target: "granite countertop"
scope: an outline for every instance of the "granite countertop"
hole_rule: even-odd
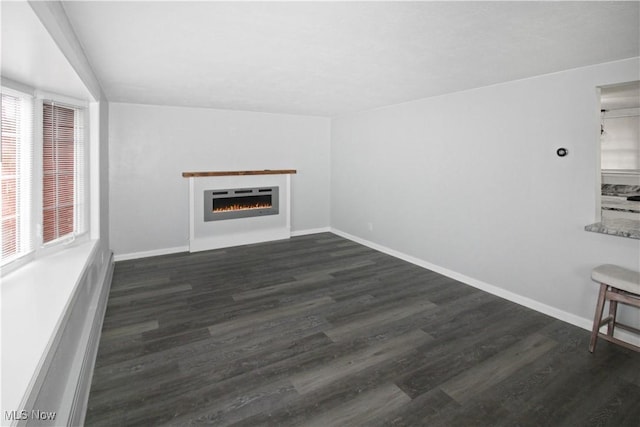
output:
[[[640,239],[640,220],[613,218],[615,219],[604,219],[600,222],[585,226],[585,230],[588,231],[624,237],[636,239]]]

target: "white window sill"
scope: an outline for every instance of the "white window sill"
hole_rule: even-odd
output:
[[[1,321],[0,325],[1,335],[0,345],[2,386],[1,394],[2,398],[1,411],[22,410],[20,405],[24,396],[31,391],[35,379],[41,368],[59,330],[65,314],[88,262],[92,257],[97,241],[90,241],[60,251],[45,257],[37,259],[0,279]]]

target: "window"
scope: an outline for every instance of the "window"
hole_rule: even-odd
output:
[[[56,246],[68,243],[81,235],[86,235],[88,220],[87,194],[85,183],[88,150],[85,145],[85,108],[68,103],[62,104],[55,101],[43,100],[3,87],[2,91],[1,150],[1,219],[2,227],[0,264],[4,274],[31,259],[52,250]],[[31,257],[24,256],[31,253]]]
[[[47,243],[63,238],[74,236],[85,231],[84,210],[84,139],[82,121],[82,110],[47,102],[43,102],[43,156],[42,233],[43,243]]]
[[[1,144],[1,157],[0,174],[2,198],[1,206],[2,238],[1,242],[2,250],[0,258],[3,265],[26,254],[33,249],[31,211],[32,196],[31,191],[32,155],[32,140],[31,136],[32,120],[32,99],[4,89],[1,98],[1,120],[0,124]]]

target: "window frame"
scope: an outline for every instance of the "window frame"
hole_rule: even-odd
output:
[[[36,201],[33,203],[37,220],[36,225],[36,258],[56,252],[70,245],[83,243],[89,240],[90,230],[89,216],[90,208],[89,162],[90,142],[89,103],[69,97],[42,91],[36,91],[36,113],[34,117],[37,127],[37,151],[34,155],[34,170],[38,170],[38,176],[34,178],[35,186],[34,192]],[[85,226],[81,233],[63,236],[46,243],[43,242],[43,147],[44,143],[43,120],[43,110],[45,101],[68,108],[81,111],[83,122],[82,126],[83,136],[83,167],[82,171],[83,177],[83,204],[82,220]]]
[[[82,152],[80,161],[76,158],[74,158],[74,208],[82,207],[81,212],[74,212],[74,229],[72,233],[69,233],[44,243],[44,220],[43,216],[44,212],[44,198],[42,190],[40,199],[41,205],[39,210],[40,214],[40,218],[38,231],[39,247],[44,249],[61,244],[67,244],[81,238],[89,233],[89,216],[88,207],[89,197],[88,188],[89,172],[88,168],[89,158],[89,141],[88,143],[89,134],[86,123],[89,112],[88,105],[80,106],[52,99],[42,99],[40,111],[41,115],[43,114],[44,105],[48,103],[52,105],[74,110],[74,121],[79,118],[82,122],[80,126],[81,138],[80,143]],[[41,143],[41,153],[39,157],[40,161],[43,162],[44,140],[44,117],[40,117],[40,122],[43,135],[40,139]],[[41,162],[39,169],[41,174],[39,182],[42,185],[44,177],[44,166]],[[75,139],[75,133],[78,126],[74,123],[74,146],[77,143]],[[81,230],[76,229],[80,224]],[[76,152],[74,157],[78,157]],[[81,169],[77,169],[79,165]]]

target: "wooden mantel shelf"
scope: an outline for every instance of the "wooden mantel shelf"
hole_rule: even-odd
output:
[[[258,170],[236,171],[220,171],[198,172],[183,172],[182,175],[184,177],[205,177],[228,176],[257,175],[265,175],[288,174],[296,174],[298,170],[290,169],[284,170]]]

